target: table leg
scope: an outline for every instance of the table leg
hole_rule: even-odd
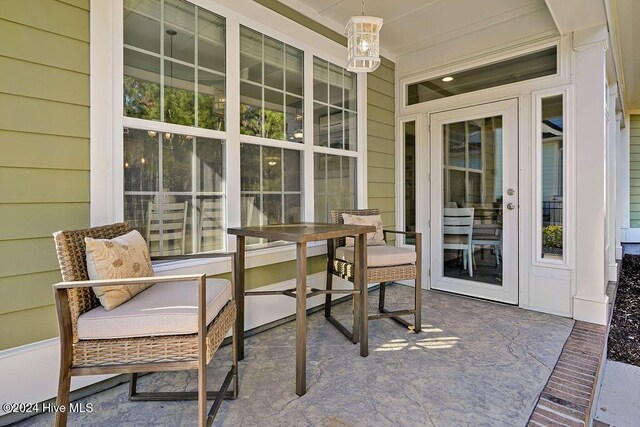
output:
[[[306,295],[307,291],[306,287],[307,271],[307,250],[306,243],[297,243],[297,266],[296,289],[296,394],[302,397],[306,392],[306,346],[307,330],[306,307]]]
[[[367,235],[366,233],[356,238],[357,254],[355,258],[355,269],[356,276],[355,280],[359,282],[361,293],[359,294],[360,300],[360,353],[362,357],[367,357],[369,353],[368,344],[368,296],[367,263]]]
[[[361,294],[356,292],[353,296],[352,306],[353,310],[352,325],[352,333],[353,337],[352,341],[354,344],[360,342],[360,336],[362,319],[361,314]],[[358,277],[358,254],[354,252],[354,278],[353,283],[355,291],[361,291],[362,287]],[[356,235],[354,238],[354,251],[358,252],[360,235]]]
[[[235,276],[235,297],[237,310],[236,327],[237,338],[236,339],[238,360],[244,360],[244,301],[245,279],[245,236],[236,236]]]

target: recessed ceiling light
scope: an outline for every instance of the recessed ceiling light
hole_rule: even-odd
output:
[[[445,82],[449,82],[453,80],[454,78],[450,76],[449,76],[442,78],[442,81]]]

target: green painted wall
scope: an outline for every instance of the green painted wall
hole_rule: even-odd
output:
[[[631,115],[630,120],[630,224],[631,228],[640,228],[640,115]]]
[[[57,332],[51,285],[61,280],[51,233],[58,229],[86,227],[89,222],[89,1],[21,0],[1,0],[0,5],[0,39],[5,40],[0,45],[0,315],[0,350],[56,336]]]
[[[87,227],[89,220],[89,0],[0,0],[0,37],[12,43],[0,43],[0,196],[0,350],[54,337],[57,332],[51,287],[60,277],[51,233],[57,230]],[[395,226],[395,172],[394,64],[385,59],[379,69],[368,76],[368,178],[369,206],[381,208],[386,228]],[[295,261],[290,261],[247,271],[247,285],[250,289],[295,278]],[[345,38],[276,1],[255,0],[339,43],[346,44]],[[322,271],[325,267],[324,257],[316,257],[309,260],[309,274]]]

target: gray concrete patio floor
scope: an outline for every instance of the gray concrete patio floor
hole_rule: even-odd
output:
[[[405,425],[451,426],[455,425],[524,426],[529,417],[573,326],[573,320],[498,304],[425,290],[423,296],[423,332],[415,335],[388,319],[370,322],[370,355],[366,359],[359,356],[358,347],[349,342],[318,313],[309,316],[307,383],[309,392],[301,398],[295,394],[295,330],[292,322],[246,339],[246,357],[240,364],[240,399],[223,403],[215,424],[229,426],[323,425],[328,426],[366,425],[370,426]],[[126,383],[80,400],[94,405],[93,413],[70,413],[68,425],[115,426],[194,426],[197,402],[128,402]],[[195,372],[153,373],[139,379],[139,389],[162,391],[195,390],[197,382]],[[398,285],[388,288],[387,298],[389,309],[406,307],[412,304],[413,288]],[[209,370],[209,375],[218,386],[226,370],[231,349],[227,346],[218,351]],[[24,426],[52,426],[52,414],[42,414],[20,423]],[[350,303],[342,303],[333,308],[339,319],[349,322]],[[372,292],[369,299],[372,312],[377,306],[377,292]]]

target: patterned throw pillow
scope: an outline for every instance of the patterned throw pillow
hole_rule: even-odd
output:
[[[145,241],[138,231],[134,230],[124,235],[111,239],[99,239],[85,238],[86,250],[87,271],[90,280],[100,280],[145,277],[150,277],[154,276],[148,249]],[[130,286],[114,286],[94,287],[93,290],[103,307],[108,311],[122,304],[153,284],[142,284]]]
[[[343,213],[342,216],[345,224],[354,225],[372,225],[376,227],[376,231],[374,232],[367,233],[367,245],[372,246],[385,245],[383,230],[383,224],[381,215],[354,215]],[[350,237],[346,237],[346,247],[354,246],[354,238]]]

